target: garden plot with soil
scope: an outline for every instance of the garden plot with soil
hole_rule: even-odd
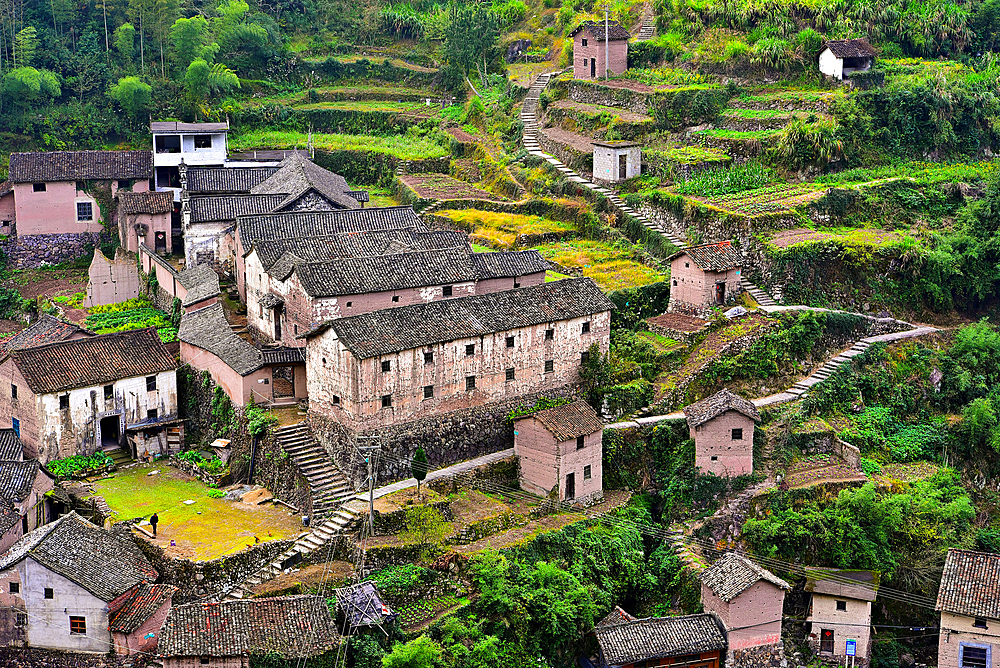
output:
[[[402,175],[398,177],[401,182],[416,193],[420,198],[427,199],[447,200],[452,199],[478,199],[492,201],[502,201],[506,199],[468,183],[443,174],[427,173],[429,174],[418,174]]]
[[[808,183],[779,183],[747,191],[711,197],[689,197],[698,201],[723,210],[743,215],[755,215],[788,212],[821,198],[828,192],[826,188]]]
[[[198,560],[208,560],[237,552],[259,542],[293,538],[303,531],[300,517],[282,505],[259,505],[211,497],[213,490],[197,479],[187,475],[163,462],[153,465],[136,465],[93,483],[94,494],[103,497],[118,521],[140,518],[147,520],[154,512],[159,516],[158,535],[154,542],[166,551],[169,556]],[[154,475],[147,475],[153,471],[160,471]]]
[[[769,245],[782,249],[786,249],[791,246],[798,243],[837,240],[842,240],[848,243],[857,244],[862,243],[868,245],[880,246],[899,241],[903,238],[899,233],[880,229],[865,228],[842,233],[820,231],[802,228],[779,231],[770,238]]]

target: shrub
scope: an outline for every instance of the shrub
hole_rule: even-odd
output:
[[[58,478],[68,478],[79,475],[84,475],[104,471],[115,471],[115,464],[109,455],[102,451],[98,451],[91,455],[78,455],[51,461],[45,467]]]

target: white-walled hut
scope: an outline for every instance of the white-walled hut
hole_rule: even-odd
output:
[[[617,182],[637,177],[641,174],[641,144],[637,142],[619,141],[610,141],[606,142],[592,142],[593,150],[593,177],[595,181],[606,182]]]
[[[830,40],[825,43],[819,55],[819,69],[822,74],[840,80],[846,80],[853,72],[863,72],[871,69],[877,55],[875,49],[865,39],[850,39],[846,40]]]

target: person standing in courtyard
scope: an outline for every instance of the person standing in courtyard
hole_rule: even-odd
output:
[[[157,536],[157,525],[159,520],[158,516],[155,512],[150,518],[150,522],[152,529],[154,538],[158,537]]]

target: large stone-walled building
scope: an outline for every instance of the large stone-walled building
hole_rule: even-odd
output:
[[[940,614],[940,623],[937,665],[941,668],[994,668],[1000,658],[1000,554],[954,549],[948,550],[935,608]]]
[[[760,420],[760,416],[754,404],[724,388],[710,397],[685,407],[683,411],[688,424],[690,437],[695,441],[695,466],[703,472],[723,477],[734,477],[753,473],[753,446],[755,422]]]
[[[670,300],[668,310],[701,317],[713,309],[733,302],[741,290],[741,268],[742,260],[729,240],[716,243],[690,247],[676,253],[670,258],[671,268]]]
[[[628,68],[628,41],[631,34],[616,21],[610,21],[606,32],[604,21],[585,21],[568,35],[574,39],[573,59],[574,79],[604,79],[609,71],[614,76],[623,74]],[[605,60],[605,45],[607,41],[607,64]]]
[[[353,430],[381,427],[565,386],[579,381],[579,367],[593,345],[606,353],[610,339],[610,312],[614,307],[590,278],[557,281],[531,287],[381,310],[358,316],[330,321],[308,333],[306,356],[310,411],[331,418]]]

